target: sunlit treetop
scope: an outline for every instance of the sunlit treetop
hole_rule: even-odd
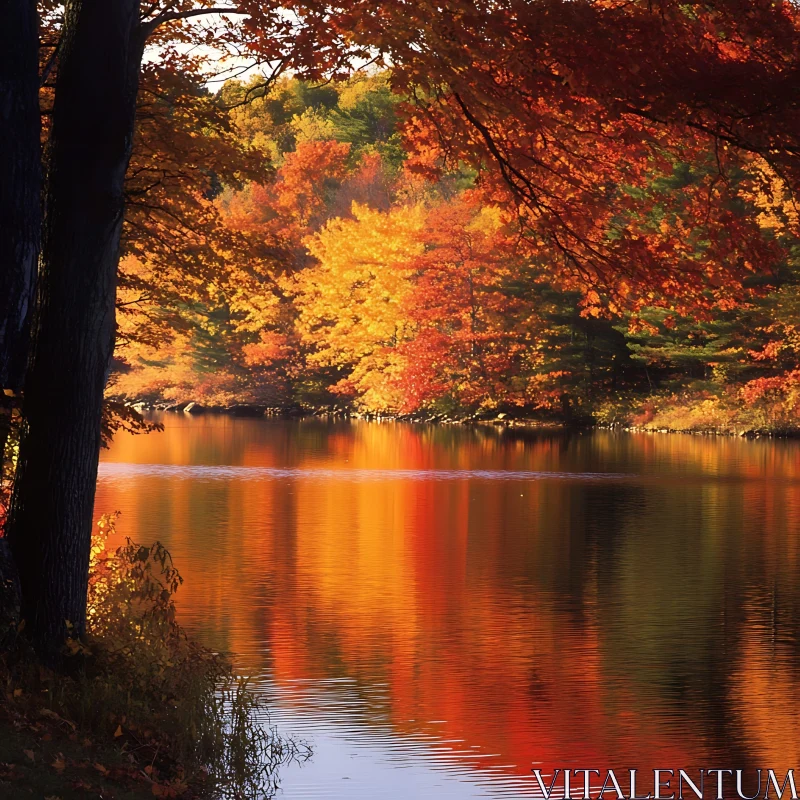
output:
[[[651,289],[701,304],[737,286],[749,273],[772,271],[782,254],[747,217],[747,199],[764,192],[777,176],[792,194],[798,185],[798,109],[796,91],[798,67],[798,11],[793,4],[761,1],[708,3],[530,0],[523,2],[389,3],[371,11],[365,2],[350,10],[356,38],[382,49],[392,63],[394,84],[414,97],[417,111],[408,136],[422,169],[440,165],[442,157],[470,160],[482,167],[519,210],[534,250],[554,249],[561,253],[564,268],[616,295],[619,302],[648,303]],[[689,163],[704,165],[670,198],[676,225],[662,211],[663,194],[651,187]]]
[[[556,266],[615,305],[648,305],[656,295],[673,298],[686,309],[736,295],[747,276],[774,271],[784,254],[750,212],[754,204],[768,205],[777,183],[790,200],[800,184],[797,86],[800,46],[796,5],[768,0],[727,0],[718,3],[626,2],[619,0],[458,0],[441,5],[427,0],[383,2],[262,2],[218,3],[181,0],[141,5],[140,37],[147,42],[142,92],[153,82],[169,83],[171,74],[213,93],[232,76],[244,80],[237,92],[218,98],[228,110],[264,95],[280,76],[291,73],[320,84],[371,63],[390,65],[392,88],[410,101],[406,110],[406,140],[416,168],[431,175],[461,161],[476,166],[485,191],[520,219],[532,256],[557,253]],[[48,79],[57,45],[60,5],[43,3],[43,73]],[[302,123],[306,138],[318,138],[312,113]],[[353,144],[357,144],[359,119],[353,117]]]

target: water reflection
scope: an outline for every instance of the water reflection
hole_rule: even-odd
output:
[[[161,435],[119,438],[101,464],[97,511],[121,510],[120,533],[146,542],[158,537],[169,545],[186,580],[178,598],[182,621],[209,643],[235,652],[274,706],[273,721],[315,743],[313,762],[285,773],[285,797],[475,797],[534,796],[531,766],[579,768],[800,767],[793,712],[800,700],[798,534],[800,515],[800,447],[792,443],[602,433],[580,436],[522,435],[490,429],[440,428],[399,424],[254,421],[174,415]]]

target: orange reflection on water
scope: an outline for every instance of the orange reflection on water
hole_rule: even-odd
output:
[[[159,537],[170,546],[185,582],[178,599],[182,620],[210,643],[236,653],[245,669],[263,675],[283,708],[307,715],[310,729],[348,723],[389,728],[399,743],[423,735],[446,745],[464,769],[529,776],[531,765],[618,768],[690,767],[728,758],[780,769],[798,755],[786,742],[792,724],[784,699],[798,695],[796,670],[798,609],[797,534],[800,517],[800,450],[796,445],[700,437],[597,434],[571,437],[375,423],[276,422],[170,416],[164,434],[120,438],[103,460],[97,512],[121,509],[120,534],[145,542]],[[782,590],[771,594],[779,618],[769,630],[752,604],[775,584]],[[299,685],[316,687],[315,698],[337,710],[334,722],[294,689]],[[766,648],[777,629],[782,644],[778,660]],[[346,694],[335,680],[348,680]]]

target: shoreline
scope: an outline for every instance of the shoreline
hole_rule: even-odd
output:
[[[388,412],[364,412],[342,407],[328,406],[313,407],[299,405],[281,406],[253,403],[236,403],[226,406],[205,406],[195,401],[175,402],[134,400],[121,403],[139,413],[183,413],[191,416],[218,415],[244,418],[299,419],[312,417],[339,420],[355,420],[379,422],[405,422],[413,424],[479,426],[489,426],[506,429],[547,431],[551,432],[604,431],[655,434],[679,434],[699,436],[730,437],[752,439],[800,439],[800,426],[791,428],[695,428],[679,429],[656,426],[599,423],[591,420],[564,421],[543,419],[522,415],[517,416],[511,412],[459,414],[420,411],[407,414],[399,414]]]

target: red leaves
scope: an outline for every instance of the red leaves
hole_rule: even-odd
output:
[[[730,210],[744,199],[735,175],[758,155],[795,185],[800,175],[796,156],[800,116],[785,91],[789,74],[799,67],[797,13],[789,4],[758,4],[757,15],[747,2],[693,8],[691,15],[678,3],[640,4],[605,2],[574,3],[551,1],[497,7],[485,19],[471,3],[457,4],[448,12],[460,21],[453,27],[446,16],[409,12],[426,47],[409,48],[387,27],[383,33],[397,66],[394,78],[404,86],[415,86],[418,109],[409,116],[407,135],[415,167],[429,173],[461,158],[489,171],[482,180],[505,190],[505,202],[517,207],[537,252],[547,251],[563,273],[600,285],[613,297],[617,279],[624,277],[630,290],[625,302],[648,303],[647,290],[655,285],[662,296],[682,299],[686,308],[726,294],[750,271],[769,272],[781,258],[781,249],[766,240],[750,215]],[[667,193],[652,191],[653,183],[682,163],[698,164],[706,173]]]
[[[415,335],[399,349],[405,357],[405,366],[396,379],[404,400],[403,411],[411,411],[449,394],[466,406],[508,399],[508,381],[513,377],[516,349],[513,331],[515,316],[526,304],[504,290],[504,285],[521,265],[516,259],[513,242],[498,210],[491,207],[481,208],[477,196],[449,204],[442,204],[432,209],[422,236],[426,249],[408,265],[417,275],[413,287],[404,304],[405,311],[414,325]]]
[[[155,31],[163,61],[145,70],[138,139],[131,170],[128,248],[138,258],[125,261],[121,295],[128,323],[124,334],[172,356],[188,349],[186,337],[165,348],[163,307],[205,305],[221,311],[222,323],[185,313],[180,325],[198,328],[229,360],[230,372],[220,371],[217,351],[199,376],[184,357],[185,382],[223,403],[255,374],[277,376],[282,389],[299,375],[313,374],[326,389],[404,410],[443,400],[470,405],[529,402],[566,377],[559,367],[531,379],[549,343],[537,281],[582,296],[570,301],[588,324],[656,306],[669,309],[660,327],[672,333],[681,316],[710,318],[759,296],[790,255],[790,238],[800,230],[792,199],[800,181],[800,117],[795,92],[800,63],[798,12],[794,4],[759,0],[706,3],[545,0],[491,4],[462,0],[450,3],[349,1],[335,6],[314,0],[281,3],[246,1],[236,8],[250,16],[214,19],[207,25],[176,19]],[[392,64],[391,83],[403,94],[408,160],[396,175],[381,158],[377,139],[366,149],[333,125],[318,102],[284,103],[268,93],[238,114],[223,111],[264,90],[268,81],[226,87],[216,100],[197,89],[213,44],[226,52],[240,51],[314,77],[338,72],[354,53],[385,56]],[[340,240],[334,270],[314,264],[324,260],[310,242],[354,217],[353,202],[385,213],[346,231],[377,243],[370,251]],[[403,206],[424,209],[424,225],[412,236],[382,224]],[[420,253],[395,258],[381,246],[392,237]],[[768,341],[754,359],[776,361],[783,348]],[[285,80],[278,88],[296,99],[312,88]],[[141,309],[140,295],[154,304],[133,323],[130,307]],[[473,175],[481,198],[458,194]],[[408,179],[414,173],[439,184],[422,188]],[[179,0],[175,12],[192,9],[190,0]],[[267,168],[267,151],[279,169]]]
[[[326,206],[330,200],[329,192],[342,181],[347,172],[347,160],[350,150],[350,144],[324,140],[299,142],[295,151],[286,154],[284,164],[279,173],[279,180],[275,187],[277,195],[277,207],[286,213],[291,220],[301,228],[301,235],[317,227],[324,221]]]

